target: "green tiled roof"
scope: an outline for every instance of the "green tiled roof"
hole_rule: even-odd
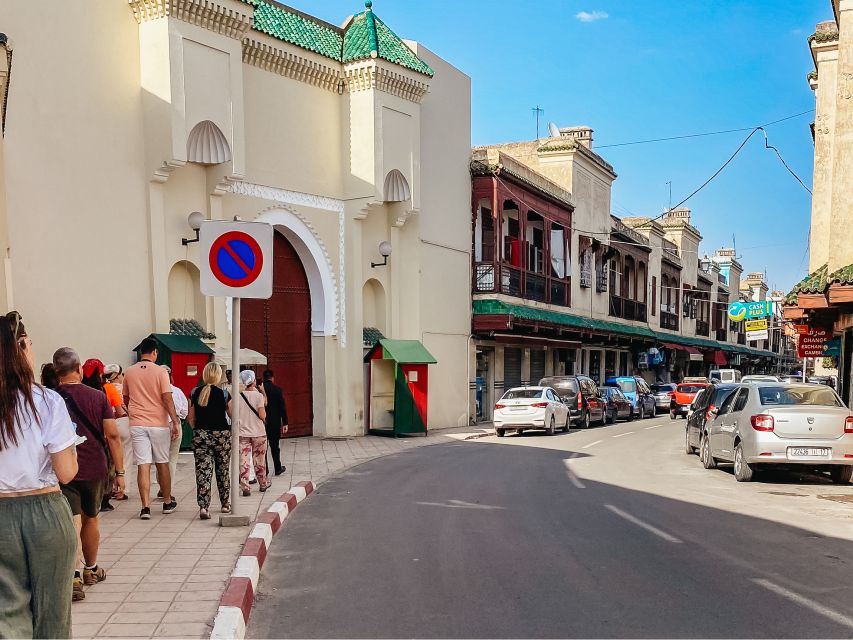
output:
[[[363,327],[363,344],[365,345],[374,346],[376,343],[385,338],[385,337],[379,329],[372,327]]]
[[[253,27],[257,30],[278,39],[291,43],[329,58],[340,60],[343,43],[343,35],[336,29],[278,6],[259,0],[251,0],[255,7],[253,22]]]
[[[435,72],[413,52],[392,30],[373,13],[371,0],[367,0],[365,11],[355,16],[345,30],[309,17],[287,7],[263,0],[241,0],[254,7],[253,28],[272,37],[298,46],[339,62],[349,62],[377,57],[431,77]]]
[[[806,294],[815,294],[822,293],[826,290],[828,279],[828,265],[824,264],[797,284],[785,298],[785,303],[791,305],[797,303],[797,295],[801,293]]]
[[[207,340],[212,340],[217,339],[215,335],[205,330],[199,322],[193,319],[170,319],[170,329],[169,333],[173,335],[192,336]]]
[[[343,45],[342,62],[348,62],[377,57],[431,77],[435,74],[431,67],[418,58],[416,54],[383,22],[373,13],[370,0],[366,0],[367,10],[355,16],[345,32]]]
[[[827,283],[831,285],[832,284],[853,285],[853,263],[835,271],[827,276]]]

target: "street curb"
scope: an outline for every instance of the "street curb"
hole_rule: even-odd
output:
[[[243,640],[257,589],[260,572],[266,559],[273,536],[279,531],[284,521],[300,502],[314,491],[313,482],[303,481],[294,485],[257,518],[222,594],[210,638],[220,640],[230,639]]]

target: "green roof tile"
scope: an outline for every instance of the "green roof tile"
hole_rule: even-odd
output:
[[[349,62],[377,57],[431,77],[435,72],[424,62],[383,22],[373,13],[371,0],[365,2],[366,10],[353,18],[345,31],[306,16],[287,7],[262,0],[241,0],[254,7],[253,28],[272,37],[301,47],[340,62]]]
[[[343,63],[375,57],[394,63],[431,77],[435,74],[430,66],[425,63],[383,22],[373,12],[368,1],[366,11],[355,16],[345,32],[342,59]]]
[[[255,0],[255,9],[253,19],[253,27],[257,30],[273,37],[296,45],[319,54],[339,61],[343,43],[343,36],[338,30],[306,17],[260,0]]]
[[[827,276],[827,283],[832,284],[853,285],[853,263],[835,271]]]
[[[789,305],[793,305],[797,304],[797,297],[799,293],[808,294],[822,293],[826,290],[828,279],[828,265],[824,264],[814,272],[808,275],[794,287],[786,297],[784,302]]]

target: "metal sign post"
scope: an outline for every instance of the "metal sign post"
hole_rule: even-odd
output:
[[[241,298],[269,299],[272,294],[272,272],[273,228],[263,223],[225,222],[209,221],[202,224],[200,231],[201,271],[200,281],[202,293],[209,296],[231,297],[232,301],[231,346],[232,350],[231,429],[231,513],[220,516],[220,526],[247,526],[252,518],[247,514],[241,515],[239,482],[240,468],[239,417],[241,411],[240,394],[240,348]]]

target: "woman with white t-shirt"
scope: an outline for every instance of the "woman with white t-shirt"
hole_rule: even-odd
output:
[[[77,543],[70,507],[60,491],[59,483],[69,483],[75,476],[78,468],[75,448],[78,438],[64,402],[58,394],[34,383],[32,344],[16,311],[0,318],[0,382],[0,432],[0,580],[0,638],[70,638],[71,632],[72,582],[64,577],[73,574]]]
[[[241,389],[240,397],[237,401],[241,403],[238,415],[239,438],[240,448],[240,470],[239,479],[240,487],[243,496],[250,496],[249,475],[250,467],[254,467],[254,472],[261,492],[266,491],[271,485],[266,476],[266,460],[267,440],[265,426],[266,413],[264,396],[257,390],[256,380],[254,372],[250,370],[240,371]],[[234,399],[228,401],[228,414],[232,416],[232,410]]]

